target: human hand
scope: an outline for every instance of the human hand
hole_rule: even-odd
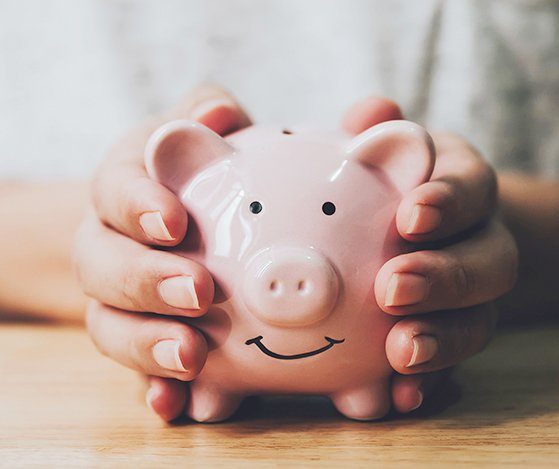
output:
[[[515,240],[499,219],[496,212],[497,188],[495,172],[464,139],[449,133],[432,133],[437,152],[436,166],[430,180],[403,197],[396,216],[398,231],[403,238],[417,246],[417,251],[398,256],[388,261],[378,272],[375,283],[375,293],[378,304],[387,314],[405,317],[394,325],[386,340],[386,350],[390,365],[399,373],[392,381],[392,397],[395,410],[404,413],[416,409],[446,374],[439,372],[459,363],[482,350],[490,339],[497,320],[497,313],[493,301],[511,289],[516,279],[518,256]],[[355,105],[347,114],[343,124],[350,133],[356,134],[377,123],[388,114],[391,119],[402,119],[401,110],[394,104],[371,98]]]
[[[375,284],[377,302],[387,314],[406,316],[391,329],[386,342],[386,352],[392,367],[398,372],[393,379],[391,392],[394,408],[402,414],[416,409],[448,373],[443,371],[481,350],[490,338],[496,322],[497,313],[491,302],[512,287],[516,277],[517,253],[514,239],[496,217],[496,182],[494,172],[475,150],[459,137],[436,132],[433,136],[439,156],[431,180],[405,196],[399,207],[396,219],[399,232],[404,239],[417,244],[418,251],[396,257],[387,262],[379,272]],[[355,135],[380,122],[403,118],[399,107],[391,101],[378,98],[368,98],[354,105],[347,113],[342,122],[343,129]],[[153,380],[149,393],[154,410],[167,420],[182,413],[187,397],[184,387],[171,380]],[[426,278],[427,290],[422,292],[420,275]],[[173,406],[176,414],[162,412]],[[401,274],[393,280],[392,274]],[[409,278],[403,273],[415,275]]]
[[[157,377],[173,378],[168,386],[168,407],[156,408],[163,418],[173,418],[176,406],[184,403],[186,389],[183,382],[193,379],[203,367],[207,352],[206,341],[198,331],[180,321],[178,317],[195,317],[204,314],[213,300],[214,286],[209,272],[201,265],[172,253],[155,249],[151,246],[176,246],[185,236],[188,220],[183,206],[174,194],[148,177],[144,165],[144,147],[151,133],[162,124],[172,119],[187,118],[199,121],[222,135],[249,125],[250,119],[234,99],[222,90],[212,87],[201,87],[189,95],[172,111],[133,130],[115,145],[98,171],[92,184],[93,206],[77,235],[74,254],[76,270],[84,291],[93,299],[88,307],[87,324],[92,338],[100,351],[126,366],[149,375],[157,382]]]
[[[466,239],[453,243],[448,242],[445,248],[434,251],[421,251],[396,257],[387,263],[378,274],[376,285],[377,300],[387,313],[404,315],[442,309],[462,308],[495,298],[505,291],[514,280],[516,252],[512,237],[494,220],[487,227]],[[412,243],[444,239],[491,218],[495,207],[494,178],[492,171],[468,145],[456,137],[436,134],[435,139],[440,155],[433,179],[405,197],[400,206],[397,217],[399,232]],[[484,305],[445,314],[439,313],[404,319],[394,326],[387,339],[386,348],[388,357],[393,367],[401,373],[393,379],[392,398],[396,409],[403,413],[418,407],[440,379],[441,374],[428,372],[453,365],[482,348],[490,336],[496,316],[491,305]],[[430,292],[436,296],[441,289],[447,293],[451,280],[459,281],[464,269],[471,269],[474,274],[489,275],[479,263],[479,256],[473,255],[479,250],[491,249],[494,242],[503,249],[482,257],[498,272],[510,272],[508,279],[482,291],[468,287],[459,303],[447,294],[447,299],[427,297],[415,306],[395,305],[394,300],[398,296],[392,291],[387,295],[391,273],[410,272],[399,268],[417,267],[417,273],[430,275],[429,280],[434,279]],[[147,396],[148,404],[165,420],[170,420],[182,414],[187,398],[187,385],[170,377],[168,373],[154,373]],[[395,104],[383,99],[368,99],[359,103],[350,110],[343,121],[344,129],[355,135],[378,122],[401,118],[401,112]],[[429,233],[417,233],[418,226],[421,232],[432,218],[427,214],[411,215],[417,201],[439,207],[446,216],[441,219],[439,227]],[[423,345],[417,335],[427,335],[433,338],[439,349],[430,361],[417,362],[426,356],[414,350],[414,337],[419,349]],[[140,349],[149,351],[151,344],[160,340],[163,328],[151,323],[139,332],[150,330],[149,338]],[[461,213],[458,209],[462,200],[468,200],[470,194],[476,195],[471,202],[472,212]],[[130,363],[126,356],[107,349],[106,353],[122,362],[138,369],[143,369]],[[410,232],[406,217],[412,218],[416,233]],[[110,336],[108,329],[97,334],[101,337]],[[135,332],[127,333],[128,342],[133,341]],[[391,306],[386,306],[386,297],[392,295]],[[125,325],[119,329],[125,331],[130,327]],[[468,286],[460,283],[456,288]],[[463,269],[457,274],[453,269]],[[460,261],[464,264],[451,264]],[[152,372],[144,367],[143,371]],[[185,377],[175,376],[180,380]]]

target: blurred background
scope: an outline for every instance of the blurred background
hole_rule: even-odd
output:
[[[1,0],[0,11],[0,175],[5,178],[80,178],[88,176],[103,156],[111,142],[132,125],[176,102],[189,88],[203,81],[224,85],[246,106],[257,122],[308,123],[335,127],[344,109],[359,97],[371,94],[386,95],[401,104],[407,117],[429,126],[456,131],[468,137],[499,168],[510,167],[542,174],[559,174],[559,78],[559,2],[552,0],[390,0],[256,0],[168,0],[163,2],[152,0]]]
[[[557,321],[537,325],[538,315],[557,318],[556,266],[559,262],[559,44],[559,0],[0,0],[0,344],[0,463],[1,467],[79,465],[120,467],[191,461],[244,468],[248,458],[263,464],[314,462],[321,465],[370,464],[436,467],[471,464],[557,467],[559,417]],[[75,276],[72,249],[90,197],[87,181],[111,147],[128,129],[173,106],[200,82],[221,85],[240,101],[257,123],[338,127],[343,112],[359,98],[379,94],[400,103],[406,117],[434,130],[442,129],[462,134],[496,167],[499,181],[500,214],[477,213],[496,193],[492,177],[484,178],[449,214],[471,219],[466,231],[436,248],[469,243],[479,227],[490,231],[503,220],[502,236],[493,235],[491,245],[471,243],[468,255],[478,253],[484,274],[474,287],[482,290],[495,279],[506,280],[516,268],[500,269],[494,255],[504,250],[507,259],[515,257],[514,241],[505,234],[510,230],[518,245],[521,260],[518,287],[500,304],[504,318],[518,314],[516,329],[503,331],[484,354],[457,368],[457,383],[430,400],[442,409],[424,409],[369,425],[345,422],[327,405],[303,403],[292,407],[280,405],[220,426],[163,426],[145,409],[146,392],[136,373],[100,357],[83,328],[86,299]],[[111,293],[127,286],[101,259],[106,252],[124,254],[115,271],[131,274],[139,258],[136,243],[119,235],[127,223],[112,224],[91,214],[79,232],[95,277]],[[147,327],[119,327],[108,321],[104,332],[116,346],[112,357],[128,366],[127,355],[131,354],[137,371],[153,362],[151,340],[137,340]],[[151,209],[136,217],[119,204],[136,178],[116,176],[109,185],[96,185],[113,209],[129,221],[139,238],[142,215],[156,214],[167,231],[161,212]],[[476,333],[466,314],[448,310],[459,326],[447,327],[468,343]],[[432,374],[421,372],[410,389],[422,399],[435,388],[423,385]],[[442,177],[463,189],[471,180],[452,176],[456,163]],[[181,386],[176,400],[181,415],[188,393]],[[30,320],[31,317],[78,323],[80,327]],[[451,351],[463,355],[467,347],[449,340]],[[137,155],[142,174],[144,140],[140,137]],[[137,343],[143,344],[147,359],[137,359]],[[123,169],[116,164],[105,169],[105,177]],[[132,321],[142,321],[141,313],[132,313]],[[440,310],[420,317],[436,317]]]

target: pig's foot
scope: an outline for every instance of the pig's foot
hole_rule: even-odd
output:
[[[190,397],[187,409],[187,415],[194,420],[201,422],[217,422],[225,420],[235,413],[242,400],[242,397],[231,393],[224,389],[220,389],[214,385],[198,385],[195,380],[191,385],[190,390]]]
[[[359,420],[373,420],[378,419],[386,415],[390,408],[391,404],[389,390],[388,380],[384,380],[386,381],[372,385],[367,385],[349,390],[342,390],[332,395],[331,399],[337,410],[345,416],[352,419]]]

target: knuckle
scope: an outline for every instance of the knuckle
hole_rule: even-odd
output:
[[[428,266],[427,270],[431,272],[431,276],[439,283],[447,289],[448,294],[453,295],[457,303],[460,303],[475,292],[476,288],[476,275],[473,269],[456,256],[443,250],[436,250],[432,251],[424,251],[418,259],[423,265]],[[414,254],[420,254],[419,252]]]
[[[121,286],[121,292],[123,296],[129,307],[136,311],[141,310],[141,301],[139,297],[142,289],[139,285],[133,268],[126,268],[122,276]]]
[[[149,300],[151,298],[149,293],[154,291],[160,279],[159,265],[161,261],[158,256],[159,252],[149,250],[139,257],[130,265],[124,269],[121,282],[121,291],[129,307],[136,311],[145,311],[151,304]]]
[[[459,300],[461,300],[472,295],[476,289],[476,278],[475,274],[470,267],[459,261],[454,261],[454,264],[451,269],[451,276],[454,287]]]
[[[158,319],[147,317],[138,316],[139,323],[133,331],[132,330],[131,338],[128,342],[127,352],[127,356],[133,360],[140,369],[144,369],[145,365],[142,361],[142,357],[145,356],[145,351],[154,346],[157,341],[154,336],[153,332],[156,328],[158,321]]]
[[[136,182],[134,181],[130,181],[124,182],[124,180],[119,189],[117,196],[117,203],[120,220],[126,220],[137,215],[135,212],[135,205],[134,201],[138,194],[139,194]]]
[[[423,270],[428,270],[431,268],[437,268],[444,261],[443,256],[440,251],[425,249],[400,256],[404,261],[401,266],[398,266],[399,269],[414,271],[418,269]]]

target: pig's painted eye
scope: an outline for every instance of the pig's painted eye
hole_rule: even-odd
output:
[[[325,215],[330,216],[334,214],[336,210],[336,206],[331,202],[327,201],[329,202],[325,202],[322,206],[322,210]]]
[[[250,210],[253,214],[257,214],[261,212],[263,208],[261,203],[257,201],[253,201],[249,206]]]

